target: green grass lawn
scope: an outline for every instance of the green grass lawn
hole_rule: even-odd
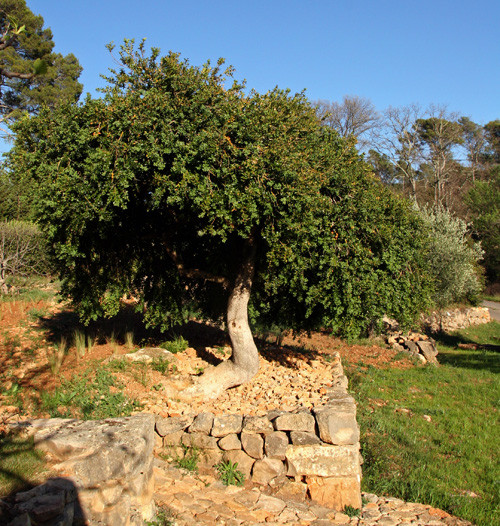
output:
[[[358,400],[358,421],[362,431],[363,487],[365,491],[399,497],[408,501],[427,503],[479,525],[500,525],[499,502],[500,481],[499,458],[500,449],[499,430],[500,387],[499,381],[500,363],[500,324],[493,322],[489,324],[457,332],[438,341],[440,367],[427,366],[404,370],[398,369],[385,370],[370,368],[365,371],[353,371],[351,375],[351,389]],[[458,344],[476,344],[476,349],[461,349]]]

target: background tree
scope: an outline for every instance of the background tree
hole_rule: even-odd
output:
[[[82,70],[76,58],[71,53],[64,57],[60,54],[53,51],[52,31],[44,27],[43,17],[34,15],[26,5],[25,0],[2,0],[0,7],[0,121],[7,125],[26,111],[36,113],[42,104],[53,107],[61,103],[77,101],[83,88],[77,80]]]
[[[380,117],[372,102],[368,99],[357,96],[345,95],[341,104],[334,101],[331,102],[322,100],[315,103],[317,109],[318,115],[323,123],[338,132],[341,137],[347,138],[352,137],[356,138],[359,148],[364,149],[369,143],[369,139],[368,134],[379,125]]]
[[[120,296],[133,290],[149,323],[165,328],[183,321],[188,305],[192,303],[215,320],[225,313],[233,350],[232,358],[204,374],[189,393],[209,396],[250,379],[258,370],[258,355],[248,321],[248,308],[254,319],[270,320],[296,330],[330,326],[337,333],[354,336],[374,325],[386,313],[406,322],[419,313],[428,298],[422,225],[406,203],[396,198],[375,179],[355,149],[333,130],[320,124],[314,109],[303,96],[276,89],[263,95],[253,92],[247,96],[239,83],[228,84],[233,70],[222,73],[219,66],[193,67],[173,53],[160,59],[158,49],[148,56],[142,43],[137,51],[129,40],[120,51],[121,69],[110,72],[105,98],[40,112],[39,116],[16,123],[16,142],[11,155],[12,165],[32,190],[38,217],[49,237],[63,282],[63,293],[70,297],[85,320],[118,312]]]

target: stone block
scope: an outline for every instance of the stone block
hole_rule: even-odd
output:
[[[260,433],[264,434],[273,432],[274,430],[273,425],[267,416],[245,416],[243,422],[242,431],[248,433]]]
[[[173,433],[170,433],[163,436],[163,445],[164,447],[175,446],[180,446],[182,442],[181,442],[184,431],[180,430]]]
[[[181,440],[183,445],[187,447],[194,447],[200,449],[218,449],[217,441],[216,437],[208,436],[202,433],[184,433]]]
[[[264,440],[260,434],[252,433],[241,433],[241,438],[242,449],[250,456],[255,459],[262,459],[264,455]]]
[[[311,499],[320,505],[341,511],[347,506],[351,506],[357,509],[362,507],[359,477],[354,476],[348,477],[328,477],[326,478],[314,476],[306,476],[306,482]]]
[[[309,413],[303,412],[301,413],[289,413],[278,416],[274,421],[274,428],[278,431],[301,431],[314,432],[315,428],[315,418]]]
[[[306,475],[311,476],[329,477],[356,476],[360,474],[359,457],[359,445],[353,445],[331,446],[326,445],[298,446],[291,445],[287,447],[286,456],[286,460],[288,468],[287,475],[293,477]]]
[[[289,479],[276,491],[276,496],[286,501],[291,500],[302,502],[306,501],[307,488],[307,484],[302,482],[294,481]]]
[[[171,417],[165,418],[157,415],[156,417],[155,428],[156,432],[162,437],[166,435],[172,434],[179,431],[184,431],[193,421],[193,417],[187,417],[183,416],[177,417]]]
[[[232,434],[227,435],[219,440],[218,443],[219,448],[225,451],[230,450],[238,450],[242,448],[241,442],[237,434],[232,433]]]
[[[285,468],[283,462],[277,459],[264,458],[263,460],[258,460],[254,463],[252,471],[252,482],[263,485],[267,485],[274,479],[285,472]]]
[[[264,439],[265,443],[265,453],[267,457],[277,459],[284,460],[286,453],[286,448],[288,447],[289,443],[288,437],[286,433],[282,431],[276,431],[265,435]]]
[[[301,446],[313,445],[320,444],[320,440],[318,436],[314,433],[302,431],[291,431],[290,434],[291,443],[294,445]]]
[[[219,416],[215,416],[211,433],[212,437],[223,437],[232,433],[237,434],[241,432],[242,426],[243,417],[240,415],[221,415]]]
[[[340,445],[355,444],[359,442],[359,429],[356,420],[355,414],[348,412],[340,412],[328,406],[315,411],[316,421],[318,425],[319,434],[322,441],[331,444]]]
[[[429,363],[438,364],[436,357],[438,353],[437,349],[435,347],[431,342],[427,341],[418,341],[417,344],[421,352]]]
[[[188,427],[188,432],[193,433],[203,433],[209,435],[211,431],[214,419],[214,415],[209,412],[204,412],[196,416],[192,424]]]

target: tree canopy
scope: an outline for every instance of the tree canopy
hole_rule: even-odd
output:
[[[121,48],[121,68],[110,73],[104,99],[87,98],[83,104],[62,106],[16,123],[16,142],[11,154],[12,165],[32,187],[39,219],[47,233],[64,283],[64,289],[86,320],[116,313],[121,295],[134,291],[149,323],[165,328],[182,321],[187,307],[194,304],[213,319],[226,313],[233,349],[230,370],[217,371],[217,386],[230,387],[254,375],[259,363],[247,319],[248,304],[252,318],[298,330],[323,326],[350,337],[367,330],[387,313],[407,322],[425,306],[429,290],[425,272],[425,239],[422,224],[406,202],[395,197],[378,182],[350,142],[319,122],[314,109],[302,94],[293,95],[277,88],[267,93],[246,92],[243,85],[233,80],[231,67],[222,72],[223,60],[215,66],[194,67],[173,52],[161,58],[158,49],[149,54],[129,41]],[[232,377],[232,383],[220,378]]]
[[[77,80],[82,70],[77,59],[71,54],[64,56],[53,52],[54,43],[51,30],[43,27],[44,21],[41,16],[34,15],[26,5],[25,0],[3,0],[0,7],[0,120],[7,124],[18,117],[24,111],[35,113],[42,104],[52,107],[60,103],[77,100],[81,93],[83,87]]]

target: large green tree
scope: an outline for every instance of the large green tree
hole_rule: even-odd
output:
[[[376,179],[351,144],[320,122],[305,97],[277,89],[265,94],[246,93],[243,85],[231,80],[232,71],[210,66],[193,67],[172,53],[160,59],[158,49],[149,54],[129,41],[121,48],[121,69],[111,72],[104,98],[59,108],[15,125],[17,139],[12,154],[13,165],[33,190],[39,219],[50,239],[67,294],[86,320],[117,312],[120,296],[133,290],[149,323],[165,327],[182,321],[187,304],[195,303],[213,318],[225,314],[233,349],[232,358],[205,374],[189,392],[213,396],[252,377],[258,370],[258,354],[248,322],[249,307],[253,317],[297,330],[323,326],[351,336],[369,328],[386,313],[408,322],[428,299],[423,263],[421,224],[407,204],[391,195]]]
[[[70,54],[66,56],[53,52],[54,43],[51,30],[43,27],[44,21],[41,16],[33,14],[26,4],[25,0],[1,0],[0,5],[0,121],[7,125],[26,111],[34,114],[43,104],[53,108],[58,104],[78,100],[83,86],[77,81],[82,69],[74,55]]]

